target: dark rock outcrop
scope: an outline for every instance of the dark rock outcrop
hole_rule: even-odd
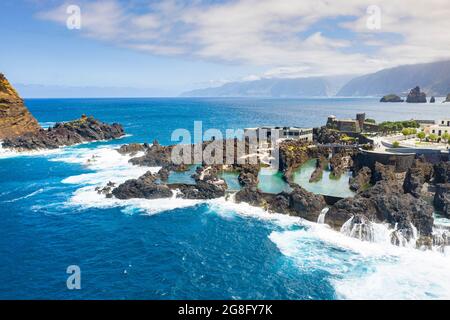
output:
[[[131,144],[123,145],[117,150],[120,154],[124,155],[128,154],[132,156],[135,156],[138,152],[142,152],[146,150],[149,146],[146,144],[133,143]]]
[[[336,179],[340,177],[347,170],[348,170],[352,163],[351,157],[349,153],[343,152],[337,152],[339,153],[334,153],[331,158],[329,164],[330,162],[331,177]]]
[[[111,125],[101,122],[91,117],[87,117],[83,115],[80,119],[64,123],[58,123],[53,127],[46,130],[42,129],[35,132],[30,132],[18,137],[5,139],[2,147],[14,149],[20,151],[28,151],[42,149],[55,149],[62,146],[67,146],[87,142],[102,140],[108,140],[118,138],[124,135],[124,131],[121,125],[115,123]]]
[[[162,146],[155,140],[151,146],[146,149],[145,155],[138,157],[133,158],[128,161],[134,165],[142,166],[155,167],[164,167],[168,169],[174,166],[171,159],[172,146]]]
[[[132,179],[128,180],[120,185],[111,192],[116,198],[121,199],[143,198],[147,199],[168,198],[172,196],[172,192],[168,186],[156,183],[156,178],[150,171],[145,174],[137,179]]]
[[[416,159],[406,173],[405,179],[403,185],[404,192],[412,194],[415,197],[419,198],[421,195],[422,188],[425,182],[430,182],[433,172],[433,166],[429,163],[423,158]]]
[[[41,128],[37,121],[27,109],[23,101],[4,75],[0,73],[0,140],[17,137],[25,134],[38,132]]]
[[[439,184],[445,183],[449,183],[450,181],[450,161],[445,161],[447,162],[440,162],[434,165],[434,183]]]
[[[324,127],[320,127],[317,132],[315,139],[318,143],[325,144],[339,143],[340,141],[341,135],[338,131],[329,129],[330,128]]]
[[[448,95],[447,93],[446,99],[442,102],[450,102],[450,93]]]
[[[158,172],[158,174],[157,174],[161,181],[167,181],[169,179],[170,171],[165,168],[161,168]]]
[[[437,184],[436,187],[436,192],[435,194],[433,203],[435,207],[439,212],[440,213],[449,218],[450,218],[450,183],[447,183],[443,184]]]
[[[258,186],[245,186],[235,194],[235,200],[237,203],[244,202],[254,206],[263,206],[264,208],[265,200],[263,194],[257,187]]]
[[[252,165],[243,165],[236,167],[239,172],[238,179],[239,183],[243,188],[237,192],[235,196],[236,203],[245,202],[251,205],[256,206],[264,206],[265,201],[262,192],[258,188],[258,177],[259,167]]]
[[[383,96],[380,100],[380,102],[404,102],[404,101],[400,96],[393,94]]]
[[[387,181],[393,183],[396,181],[395,169],[393,166],[385,165],[382,164],[376,161],[375,166],[375,167],[372,173],[371,181],[372,185],[379,181]]]
[[[106,196],[106,198],[112,198],[112,193],[111,193],[116,184],[113,182],[109,181],[106,186],[102,188],[103,187],[96,187],[95,190],[98,194],[102,194]]]
[[[435,98],[433,95],[430,99],[430,103],[435,103]]]
[[[316,168],[312,173],[310,177],[309,182],[317,182],[321,180],[323,175],[323,172],[328,163],[326,159],[323,157],[318,157],[320,158],[316,159]]]
[[[326,206],[326,204],[323,196],[314,194],[295,184],[291,184],[292,191],[288,193],[286,192],[282,192],[278,194],[269,194],[263,193],[255,186],[246,186],[235,194],[235,199],[238,203],[245,202],[251,205],[261,207],[270,211],[300,217],[310,221],[316,222],[321,212]]]
[[[293,189],[289,196],[289,207],[291,215],[298,216],[310,221],[317,222],[318,217],[321,212],[326,206],[325,200],[323,196],[312,193],[297,185],[290,184]]]
[[[418,86],[414,87],[416,88],[411,89],[411,90],[407,97],[406,102],[411,103],[425,103],[427,102],[426,95],[425,93],[420,91],[420,87]]]
[[[249,186],[255,186],[258,184],[258,180],[259,166],[255,165],[247,165],[249,164],[245,165],[235,166],[235,169],[239,172],[238,179],[239,184],[244,187]]]
[[[371,172],[370,168],[366,167],[363,167],[362,169],[358,171],[355,177],[350,178],[350,189],[357,192],[366,190],[366,189],[370,187],[371,176]]]
[[[179,189],[180,193],[178,197],[186,199],[196,199],[201,200],[212,199],[216,198],[223,197],[227,188],[226,182],[219,177],[220,170],[220,166],[202,166],[197,168],[196,172],[193,176],[196,185],[184,184],[169,185],[170,188],[174,188]]]
[[[180,193],[177,197],[185,199],[192,199],[203,200],[219,198],[225,196],[226,184],[221,183],[221,184],[202,180],[198,180],[195,185],[181,184],[171,185],[167,185],[171,188],[179,189]]]
[[[279,146],[279,170],[283,173],[284,177],[287,181],[291,180],[294,170],[298,168],[307,161],[312,158],[318,158],[317,150],[313,148],[309,148],[310,144],[309,143],[297,140],[288,140],[283,142]]]
[[[290,194],[286,192],[282,192],[269,199],[266,199],[267,203],[267,209],[272,212],[283,213],[287,214],[291,211],[290,206],[290,199],[291,195]]]
[[[412,225],[416,227],[421,237],[431,237],[433,225],[433,207],[421,199],[413,197],[411,194],[406,194],[399,188],[385,180],[380,180],[376,185],[352,198],[348,198],[338,201],[328,212],[325,218],[325,222],[336,229],[340,229],[345,222],[349,221],[350,218],[357,216],[362,216],[368,221],[377,223],[386,222],[394,229],[398,230],[407,240],[411,239],[413,232]],[[392,239],[393,243],[398,240]]]

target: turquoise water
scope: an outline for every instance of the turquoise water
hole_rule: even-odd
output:
[[[168,183],[192,184],[195,184],[195,180],[192,177],[193,174],[195,174],[197,167],[196,165],[191,165],[187,171],[175,172],[170,172],[168,180]]]
[[[283,176],[281,172],[275,171],[269,168],[261,168],[261,169],[258,175],[259,182],[258,185],[258,189],[266,193],[271,193],[276,194],[282,192],[289,192],[292,190],[288,184],[284,181]]]
[[[29,156],[9,154],[0,149],[0,298],[81,299],[241,299],[324,299],[347,298],[448,298],[450,294],[450,277],[448,269],[449,260],[440,254],[409,249],[398,249],[384,243],[370,244],[346,237],[322,225],[306,223],[297,218],[270,214],[244,204],[237,204],[221,199],[205,202],[176,199],[119,201],[102,197],[95,192],[95,187],[140,176],[148,169],[133,167],[112,148],[131,142],[151,142],[155,138],[168,145],[173,130],[179,128],[193,129],[194,120],[202,120],[204,128],[236,128],[272,124],[307,126],[322,125],[330,113],[340,117],[349,117],[362,110],[377,120],[438,117],[450,113],[449,105],[424,106],[396,105],[396,112],[373,99],[47,99],[38,99],[25,102],[39,122],[46,125],[76,118],[84,113],[109,122],[121,122],[129,135],[120,140],[87,144]],[[81,270],[81,290],[68,290],[66,269],[70,265],[78,265]],[[98,156],[96,163],[87,163],[93,155]],[[284,186],[273,184],[273,191]]]
[[[347,172],[343,174],[337,179],[330,176],[331,171],[328,168],[323,171],[322,179],[316,182],[309,182],[312,173],[316,167],[316,160],[310,160],[294,172],[293,178],[294,182],[300,185],[309,191],[318,194],[340,197],[350,197],[354,195],[354,192],[349,189],[349,180],[351,176],[351,172]]]
[[[241,189],[241,187],[238,180],[238,173],[230,172],[224,172],[220,175],[222,179],[224,179],[227,184],[228,188],[228,190],[233,191],[237,191]]]

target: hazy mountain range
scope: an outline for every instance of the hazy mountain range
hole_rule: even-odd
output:
[[[278,98],[350,96],[375,96],[380,97],[384,95],[393,93],[402,96],[406,96],[410,89],[418,85],[429,96],[445,96],[450,93],[450,60],[423,64],[407,65],[392,68],[361,76],[304,77],[300,78],[267,78],[259,80],[230,82],[220,86],[198,89],[182,93],[181,97],[271,97]],[[81,97],[85,98],[98,97],[149,97],[178,96],[180,88],[144,88],[128,87],[60,86],[14,83],[18,91],[23,98],[62,98]]]
[[[410,65],[406,65],[382,70],[378,72],[358,77],[350,81],[339,90],[338,95],[343,96],[358,96],[383,95],[393,93],[404,95],[412,88],[418,85],[427,95],[446,96],[450,91],[450,61],[442,61],[433,63]]]
[[[315,77],[287,79],[285,78],[271,78],[258,80],[227,83],[221,86],[195,90],[183,93],[182,96],[189,97],[284,97],[317,96],[331,96],[336,95],[340,88],[352,78],[351,76],[337,76],[335,77]]]
[[[418,85],[430,96],[446,96],[450,91],[450,61],[442,61],[425,64],[407,65],[382,70],[371,74],[356,77],[347,76],[325,77],[311,77],[288,79],[273,78],[250,81],[230,82],[218,87],[199,89],[183,93],[181,96],[188,97],[294,97],[317,96],[380,96],[392,93],[406,95],[410,89]]]

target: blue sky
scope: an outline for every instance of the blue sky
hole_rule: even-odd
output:
[[[366,73],[398,65],[447,59],[450,51],[450,40],[448,35],[450,10],[445,0],[418,1],[394,0],[371,1],[359,0],[334,1],[316,0],[289,0],[177,1],[173,0],[157,1],[84,0],[79,1],[26,0],[22,1],[2,0],[0,6],[0,23],[2,42],[0,53],[0,69],[14,84],[39,85],[51,96],[55,86],[80,87],[128,87],[145,89],[152,96],[176,95],[182,91],[234,81],[242,81],[272,77],[298,77]],[[76,4],[81,9],[81,30],[69,30],[66,26],[68,6]],[[374,16],[368,7],[375,4],[378,11],[380,29],[368,29],[367,19]]]

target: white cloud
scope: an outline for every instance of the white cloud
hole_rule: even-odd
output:
[[[450,7],[447,0],[348,0],[344,1],[314,0],[238,0],[212,4],[205,1],[182,1],[168,0],[137,6],[132,0],[127,6],[117,0],[80,1],[82,15],[82,35],[132,49],[160,55],[185,55],[199,59],[266,66],[269,72],[255,77],[326,75],[372,72],[382,68],[408,63],[426,62],[450,57]],[[366,25],[367,17],[366,9],[370,5],[378,5],[381,10],[381,30],[369,30]],[[38,14],[39,18],[64,24],[66,18],[66,4]],[[343,27],[344,32],[326,33],[335,30]],[[324,30],[318,30],[317,25],[325,24]],[[339,18],[346,18],[343,23]]]

